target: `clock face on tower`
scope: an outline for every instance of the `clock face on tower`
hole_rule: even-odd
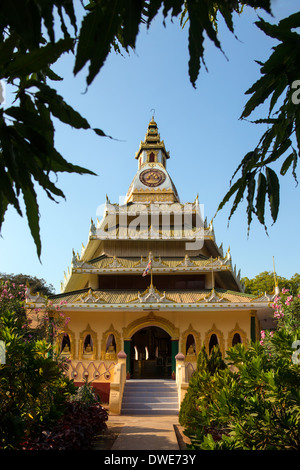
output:
[[[149,187],[155,187],[160,185],[165,181],[166,177],[165,173],[157,169],[147,169],[142,172],[139,177],[140,177],[140,181],[145,185]]]

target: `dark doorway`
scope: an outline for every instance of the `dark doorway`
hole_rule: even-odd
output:
[[[153,326],[143,328],[132,336],[131,345],[131,376],[135,379],[170,379],[172,373],[171,338],[169,334],[161,328]]]

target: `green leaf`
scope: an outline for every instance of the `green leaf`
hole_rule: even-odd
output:
[[[245,177],[243,177],[238,180],[239,182],[239,186],[237,191],[236,196],[234,200],[228,220],[229,221],[236,210],[239,204],[243,198],[245,190],[247,185],[247,181]]]
[[[25,123],[29,126],[34,128],[40,132],[42,133],[47,129],[47,125],[48,123],[41,118],[42,117],[35,112],[33,112],[29,111],[23,107],[18,107],[14,106],[14,107],[7,108],[4,112],[6,114],[12,117],[18,121],[21,121]]]
[[[187,0],[186,4],[188,12],[190,25],[189,28],[189,51],[190,55],[189,64],[189,74],[191,83],[194,87],[200,70],[200,58],[205,66],[204,57],[204,31],[218,48],[222,51],[221,44],[218,38],[210,17],[209,5],[205,2],[201,2],[201,8],[196,0]]]
[[[136,39],[139,31],[139,26],[141,22],[142,13],[144,4],[144,1],[140,0],[126,0],[126,6],[124,10],[124,22],[122,30],[123,46],[127,48],[129,45],[131,48],[135,48]]]
[[[278,77],[278,83],[276,88],[275,89],[270,102],[269,115],[270,115],[273,109],[279,98],[284,91],[288,85],[288,81],[286,75],[281,75],[283,76]]]
[[[39,7],[35,1],[30,0],[26,1],[26,7],[24,4],[24,0],[11,0],[8,2],[1,2],[1,15],[5,22],[4,24],[8,24],[11,30],[15,31],[22,40],[22,42],[26,49],[31,49],[39,46],[41,35],[41,21]]]
[[[280,174],[284,176],[289,168],[294,159],[294,156],[292,152],[285,160],[281,167]]]
[[[36,94],[37,98],[44,103],[48,105],[50,112],[61,121],[75,128],[80,129],[89,129],[90,127],[88,121],[84,118],[68,104],[64,100],[55,90],[44,84],[40,83],[39,82],[38,86],[40,90]]]
[[[270,205],[271,215],[274,223],[277,219],[279,208],[280,199],[279,196],[279,181],[276,173],[271,168],[267,167],[266,168],[267,191]]]
[[[247,181],[247,191],[248,189],[247,198],[247,210],[248,218],[247,216],[248,226],[248,233],[251,223],[252,219],[252,215],[254,211],[253,200],[255,191],[256,181],[255,179],[256,171],[252,171],[248,176]]]
[[[9,78],[11,80],[18,77],[26,76],[34,72],[39,72],[44,69],[48,70],[49,65],[57,61],[64,52],[68,52],[73,49],[74,41],[71,37],[67,39],[61,39],[55,44],[50,43],[43,47],[38,48],[26,53],[20,54],[20,52],[14,53],[9,64],[5,68],[2,73],[5,78]]]
[[[248,101],[245,106],[242,114],[241,119],[248,117],[254,110],[255,108],[264,103],[264,102],[274,90],[277,84],[277,78],[274,74],[270,76],[268,75],[260,78],[246,93],[247,94],[253,93],[252,97]]]
[[[37,254],[40,260],[41,252],[41,245],[39,225],[39,209],[38,205],[35,191],[32,182],[28,181],[27,187],[22,186],[22,191],[26,208],[26,211],[29,227],[37,249]]]
[[[256,203],[256,214],[258,219],[260,223],[264,225],[265,223],[264,219],[265,207],[266,187],[267,186],[266,179],[263,173],[261,172],[260,171],[258,178],[257,190]]]
[[[226,194],[223,199],[220,203],[218,207],[217,212],[219,212],[225,205],[233,195],[238,189],[240,186],[242,178],[239,179],[239,180],[234,183]]]
[[[112,0],[109,2],[96,3],[92,11],[87,14],[83,19],[79,36],[79,40],[76,55],[74,70],[74,76],[84,67],[87,62],[90,62],[89,71],[87,78],[87,83],[89,86],[103,65],[110,51],[113,41],[117,35],[121,26],[121,18],[120,14],[124,5],[121,0]]]

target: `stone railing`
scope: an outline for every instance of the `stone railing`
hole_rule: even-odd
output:
[[[88,361],[82,360],[78,361],[74,360],[70,360],[69,367],[67,375],[76,382],[84,382],[86,381],[95,383],[100,382],[108,383],[114,381],[114,369],[117,363],[106,361]]]

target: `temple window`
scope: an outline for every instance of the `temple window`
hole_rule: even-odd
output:
[[[66,354],[70,353],[71,349],[71,344],[69,335],[65,333],[63,336],[61,346],[61,352],[62,354]]]
[[[106,345],[106,353],[115,353],[116,351],[116,343],[115,338],[113,334],[110,334],[108,337]]]
[[[155,155],[152,151],[149,156],[149,162],[151,163],[155,162]]]
[[[242,343],[242,341],[241,337],[239,333],[235,333],[232,340],[232,346],[234,346],[239,343]]]
[[[216,334],[213,333],[210,338],[209,345],[209,354],[210,354],[212,350],[215,346],[219,345],[218,339]]]
[[[186,355],[194,355],[195,353],[195,339],[193,335],[191,334],[190,333],[187,337],[186,344]]]
[[[90,334],[87,334],[84,341],[84,354],[87,354],[92,353],[93,349],[93,343],[92,338]]]

